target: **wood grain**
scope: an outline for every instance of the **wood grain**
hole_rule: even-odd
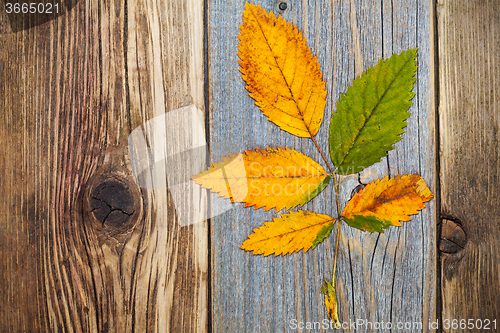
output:
[[[366,182],[388,174],[420,173],[435,193],[435,118],[432,64],[431,3],[419,1],[287,1],[288,9],[279,12],[279,1],[265,0],[255,2],[293,22],[303,31],[314,54],[318,56],[328,92],[325,119],[316,138],[323,151],[327,152],[329,118],[337,100],[356,76],[382,58],[409,48],[419,47],[416,93],[406,133],[386,160],[367,170],[361,175],[361,181]],[[289,256],[272,257],[254,256],[239,248],[251,231],[277,215],[236,204],[220,215],[214,216],[224,203],[212,195],[212,276],[213,332],[292,332],[294,321],[319,323],[327,317],[320,289],[324,279],[331,279],[334,253],[334,235],[314,250]],[[341,322],[363,319],[375,322],[411,323],[413,332],[428,331],[428,322],[435,319],[436,249],[435,236],[435,202],[431,201],[426,209],[400,228],[393,228],[384,234],[367,234],[342,226],[338,272],[338,292]],[[297,138],[281,130],[267,120],[248,95],[238,69],[237,36],[245,1],[230,2],[215,0],[209,3],[210,135],[211,161],[216,162],[228,154],[258,147],[291,147],[324,164],[310,139]],[[304,208],[321,213],[335,214],[334,188],[330,186]],[[341,206],[345,205],[352,190],[359,182],[356,174],[342,179]],[[358,332],[373,331],[361,326],[340,331]],[[315,328],[302,331],[319,332],[329,331],[316,324]],[[424,327],[413,326],[414,322]]]
[[[500,256],[500,201],[497,191],[500,184],[499,144],[500,106],[500,11],[498,1],[473,1],[461,2],[441,0],[437,3],[439,54],[439,95],[440,151],[440,171],[442,214],[459,221],[466,235],[467,241],[463,249],[455,253],[441,255],[442,319],[482,319],[497,320],[497,330],[500,317],[500,272],[499,268]],[[461,328],[447,332],[465,332]],[[477,328],[466,332],[482,331]]]
[[[37,27],[14,33],[3,23],[0,38],[0,141],[1,176],[0,286],[2,301],[0,305],[0,332],[206,332],[208,299],[207,282],[207,222],[180,225],[176,210],[196,211],[198,216],[205,214],[205,198],[202,192],[192,193],[197,204],[179,207],[166,185],[165,172],[157,171],[163,178],[164,188],[143,188],[134,180],[127,136],[136,128],[154,117],[185,106],[194,105],[203,113],[203,0],[191,0],[100,2],[81,0],[69,13]],[[100,223],[89,210],[90,194],[95,186],[110,178],[122,182],[133,199],[133,210],[126,222]]]

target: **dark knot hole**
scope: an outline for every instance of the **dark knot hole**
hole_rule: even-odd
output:
[[[102,223],[103,227],[110,228],[119,228],[126,224],[130,217],[134,214],[135,210],[134,200],[130,189],[127,184],[115,178],[108,178],[98,184],[92,191],[90,195],[90,207],[92,213],[97,220]]]

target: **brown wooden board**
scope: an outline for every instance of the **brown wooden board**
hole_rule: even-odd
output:
[[[263,0],[255,2],[293,22],[302,30],[314,55],[318,56],[328,92],[325,119],[316,138],[324,152],[328,151],[328,123],[336,101],[355,77],[384,57],[409,48],[419,47],[416,93],[406,133],[387,159],[361,174],[361,181],[365,182],[390,174],[420,173],[435,193],[435,115],[433,79],[432,5],[430,1],[330,1],[287,1],[287,10],[279,11],[280,1]],[[326,332],[322,325],[327,318],[321,288],[324,279],[330,279],[332,273],[335,234],[315,249],[288,256],[255,256],[239,248],[250,232],[278,214],[234,204],[229,208],[213,194],[211,198],[212,303],[213,332],[291,332],[301,324],[307,332]],[[426,209],[400,228],[393,228],[383,234],[368,234],[343,226],[338,268],[338,293],[341,322],[364,320],[375,322],[409,323],[411,332],[429,331],[429,321],[435,321],[436,301],[436,226],[435,201],[431,201]],[[291,147],[323,163],[311,140],[294,137],[268,121],[249,96],[239,72],[237,52],[237,36],[245,2],[214,0],[208,4],[209,32],[210,130],[211,162],[219,162],[222,156],[258,147]],[[330,186],[303,208],[321,213],[335,214],[334,186]],[[358,176],[342,178],[341,206],[345,205],[353,188],[358,184]],[[368,327],[349,328],[340,331],[359,332],[374,331]],[[307,331],[307,322],[317,326]]]
[[[498,1],[442,1],[437,2],[439,73],[440,172],[442,216],[446,218],[441,232],[445,242],[442,247],[441,264],[442,318],[445,332],[485,332],[487,320],[497,322],[489,324],[490,331],[500,331],[500,201],[497,191],[500,184],[499,134],[500,118],[500,9]],[[459,326],[452,327],[454,319]],[[466,326],[459,327],[462,319]]]
[[[147,137],[155,129],[143,124],[152,118],[189,105],[201,112],[200,122],[204,122],[203,67],[203,1],[89,1],[81,0],[73,9],[55,19],[29,29],[13,32],[9,27],[2,2],[0,46],[0,207],[0,332],[206,332],[208,327],[207,252],[207,224],[200,218],[206,215],[206,195],[199,191],[189,192],[193,199],[178,203],[167,183],[166,172],[157,166],[148,169],[155,177],[155,186],[145,187],[132,172],[140,152],[151,153],[128,136],[141,125]],[[199,223],[179,223],[179,211],[192,213]],[[169,137],[174,139],[189,131],[180,128]],[[203,131],[189,136],[188,140],[204,139]],[[201,170],[205,161],[201,158],[195,162]]]

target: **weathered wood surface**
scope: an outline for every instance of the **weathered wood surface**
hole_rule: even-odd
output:
[[[208,326],[207,271],[207,224],[179,222],[181,211],[194,222],[204,216],[204,194],[188,188],[192,200],[176,201],[175,192],[157,181],[167,179],[168,164],[139,179],[132,172],[142,147],[138,141],[128,141],[130,133],[140,126],[152,150],[146,157],[161,161],[157,147],[166,148],[166,137],[193,146],[203,141],[203,132],[184,138],[182,129],[167,136],[167,123],[159,138],[151,120],[173,110],[192,105],[203,111],[203,1],[135,1],[94,3],[81,0],[70,12],[40,26],[15,33],[10,31],[5,13],[0,12],[0,136],[1,176],[0,289],[0,330],[13,332],[78,331],[206,331]],[[441,0],[436,4],[439,42],[440,184],[444,235],[449,236],[440,259],[442,319],[499,319],[500,273],[498,269],[498,166],[499,8],[496,0],[457,2]],[[357,75],[383,57],[411,47],[419,47],[419,69],[414,104],[406,133],[386,160],[359,175],[362,183],[387,174],[420,173],[436,192],[434,131],[432,23],[431,1],[290,1],[283,17],[298,24],[321,63],[329,93],[325,119],[317,139],[327,152],[327,125],[336,100]],[[228,205],[212,198],[213,332],[259,332],[292,331],[291,321],[316,322],[326,319],[320,287],[324,278],[332,276],[334,236],[315,250],[281,258],[255,256],[238,249],[249,233],[276,214]],[[381,235],[368,235],[343,227],[338,274],[341,321],[364,319],[374,322],[422,323],[424,332],[436,315],[435,200],[425,210],[400,229],[394,228]],[[291,136],[269,123],[249,98],[239,73],[236,54],[237,36],[245,1],[227,2],[209,1],[209,55],[211,160],[246,149],[283,146],[294,148],[322,162],[310,141]],[[122,191],[118,216],[108,220],[90,197],[104,188]],[[305,208],[319,212],[335,214],[332,185]],[[342,204],[346,202],[357,177],[342,179]],[[277,0],[257,2],[279,14]],[[203,153],[194,157],[197,169],[202,167]],[[189,117],[179,116],[178,123],[184,124]]]
[[[386,160],[364,172],[360,180],[366,182],[388,174],[420,173],[435,194],[435,115],[432,64],[431,1],[323,1],[287,1],[288,7],[283,13],[284,18],[294,22],[303,31],[314,54],[318,56],[329,93],[324,122],[317,137],[320,147],[327,153],[328,124],[335,102],[357,75],[378,62],[379,58],[410,48],[419,47],[418,69],[414,103],[406,132]],[[238,248],[253,229],[277,215],[235,204],[231,210],[212,218],[212,314],[214,332],[292,332],[294,322],[320,322],[327,318],[320,290],[324,279],[331,278],[334,253],[334,235],[314,250],[285,257],[255,256]],[[366,319],[372,322],[423,323],[423,329],[412,327],[411,332],[428,331],[428,322],[435,319],[436,303],[435,287],[436,245],[435,201],[430,201],[428,207],[401,228],[393,228],[383,234],[367,234],[343,227],[338,272],[340,319],[344,322]],[[235,153],[248,149],[280,146],[294,148],[323,163],[312,142],[292,136],[270,123],[249,97],[238,69],[237,38],[245,1],[231,2],[214,0],[209,3],[210,137],[211,161],[215,162],[230,152]],[[334,187],[330,186],[304,208],[322,213],[335,214]],[[358,183],[357,176],[343,179],[341,205],[345,205],[351,191]],[[279,0],[254,1],[279,14]],[[222,204],[213,195],[211,204],[214,211]],[[364,327],[340,331],[358,332],[373,331]],[[317,328],[308,331],[319,332],[328,330]]]
[[[442,253],[441,260],[442,320],[497,319],[497,331],[500,326],[500,227],[500,198],[497,192],[500,185],[499,139],[500,115],[500,8],[498,1],[457,1],[439,0],[437,6],[439,57],[439,102],[441,207],[443,216],[458,220],[461,227],[455,227],[448,235],[456,242],[463,240],[461,229],[465,232],[467,242],[450,253]],[[481,330],[464,330],[459,328],[448,332],[472,332]]]
[[[155,116],[189,105],[204,111],[203,70],[203,0],[134,1],[81,1],[69,13],[42,25],[16,33],[9,31],[2,6],[2,33],[0,37],[0,170],[1,215],[0,226],[0,332],[207,332],[208,297],[207,284],[207,223],[179,223],[176,211],[180,209],[170,191],[165,189],[166,173],[152,167],[157,182],[163,175],[163,188],[141,188],[133,176],[128,137],[133,130]],[[203,193],[192,193],[198,206],[180,208],[203,217],[205,210]],[[131,141],[131,149],[141,148]]]

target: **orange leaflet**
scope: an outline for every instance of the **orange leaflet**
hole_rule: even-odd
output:
[[[268,210],[274,207],[276,211],[285,208],[289,209],[308,202],[318,194],[328,185],[330,177],[320,165],[310,158],[292,149],[286,148],[275,149],[271,148],[262,149],[258,148],[254,151],[248,150],[243,154],[236,155],[232,154],[228,157],[223,157],[222,162],[214,163],[213,167],[193,177],[193,181],[214,192],[218,192],[220,197],[230,198],[232,202],[244,202],[246,207],[253,206],[257,209],[263,207]]]
[[[284,20],[281,16],[277,18],[272,12],[268,13],[259,6],[247,3],[243,16],[243,23],[239,37],[239,53],[241,72],[251,96],[270,121],[274,123],[284,130],[300,137],[313,137],[318,131],[323,119],[323,115],[326,102],[326,91],[319,64],[307,46],[306,41],[296,27]]]
[[[265,222],[263,226],[252,231],[254,231],[242,245],[241,248],[248,251],[253,251],[253,255],[262,254],[266,256],[274,253],[276,256],[282,254],[290,254],[298,251],[302,249],[306,252],[309,248],[314,247],[325,239],[330,233],[333,228],[335,219],[327,215],[306,211],[300,211],[282,215],[280,218],[274,218],[272,222]]]
[[[391,179],[387,176],[381,180],[377,180],[369,184],[363,189],[354,195],[345,208],[342,215],[346,219],[353,219],[357,216],[368,217],[374,217],[380,219],[382,223],[388,222],[395,226],[401,226],[400,221],[408,221],[411,219],[409,215],[415,214],[425,206],[424,202],[431,200],[433,196],[423,178],[415,174],[410,175],[398,176]]]

